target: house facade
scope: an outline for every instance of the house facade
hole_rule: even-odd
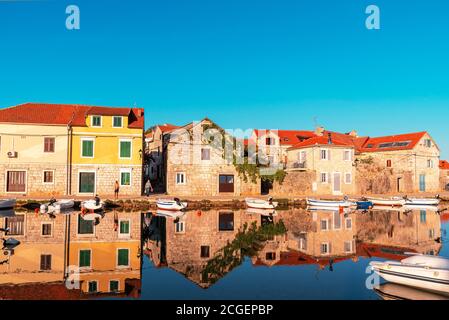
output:
[[[440,180],[441,190],[445,191],[449,191],[449,162],[445,160],[440,160],[439,164],[440,172]]]
[[[171,132],[166,141],[166,188],[167,194],[177,196],[216,196],[223,195],[234,196],[260,194],[260,181],[255,182],[247,181],[240,177],[231,159],[229,161],[225,159],[223,149],[220,149],[221,145],[215,145],[206,139],[203,134],[206,129],[214,127],[218,131],[223,130],[210,120],[206,118],[201,121],[192,123]]]
[[[133,108],[117,108],[70,105],[29,103],[0,110],[0,188],[7,194],[17,194],[33,196],[84,195],[89,196],[96,194],[113,194],[115,181],[120,182],[120,194],[140,196],[142,188],[143,138],[144,118],[143,109]]]

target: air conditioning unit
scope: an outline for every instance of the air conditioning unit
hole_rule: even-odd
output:
[[[17,158],[18,154],[17,152],[13,151],[9,151],[7,154],[8,158]]]

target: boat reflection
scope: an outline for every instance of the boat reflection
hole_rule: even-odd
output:
[[[141,213],[123,212],[107,212],[99,224],[93,219],[84,219],[80,213],[47,215],[30,212],[15,212],[14,216],[0,217],[0,227],[8,230],[8,236],[21,241],[19,245],[8,253],[0,264],[0,299],[88,299],[106,297],[139,297],[141,278]]]
[[[434,293],[414,288],[402,285],[391,283],[385,283],[374,289],[374,290],[379,297],[384,300],[449,300],[448,296],[441,295]]]

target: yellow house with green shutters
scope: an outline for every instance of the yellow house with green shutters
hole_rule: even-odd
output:
[[[119,108],[91,107],[83,113],[81,119],[75,119],[71,126],[72,130],[71,135],[71,194],[80,195],[110,195],[114,193],[114,187],[116,180],[119,184],[121,195],[133,195],[140,196],[142,192],[143,137],[144,119],[143,109],[131,108]]]

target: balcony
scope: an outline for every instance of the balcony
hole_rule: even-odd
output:
[[[292,163],[289,165],[287,167],[288,170],[299,170],[297,171],[307,170],[307,162],[305,161],[301,162],[296,162]]]

